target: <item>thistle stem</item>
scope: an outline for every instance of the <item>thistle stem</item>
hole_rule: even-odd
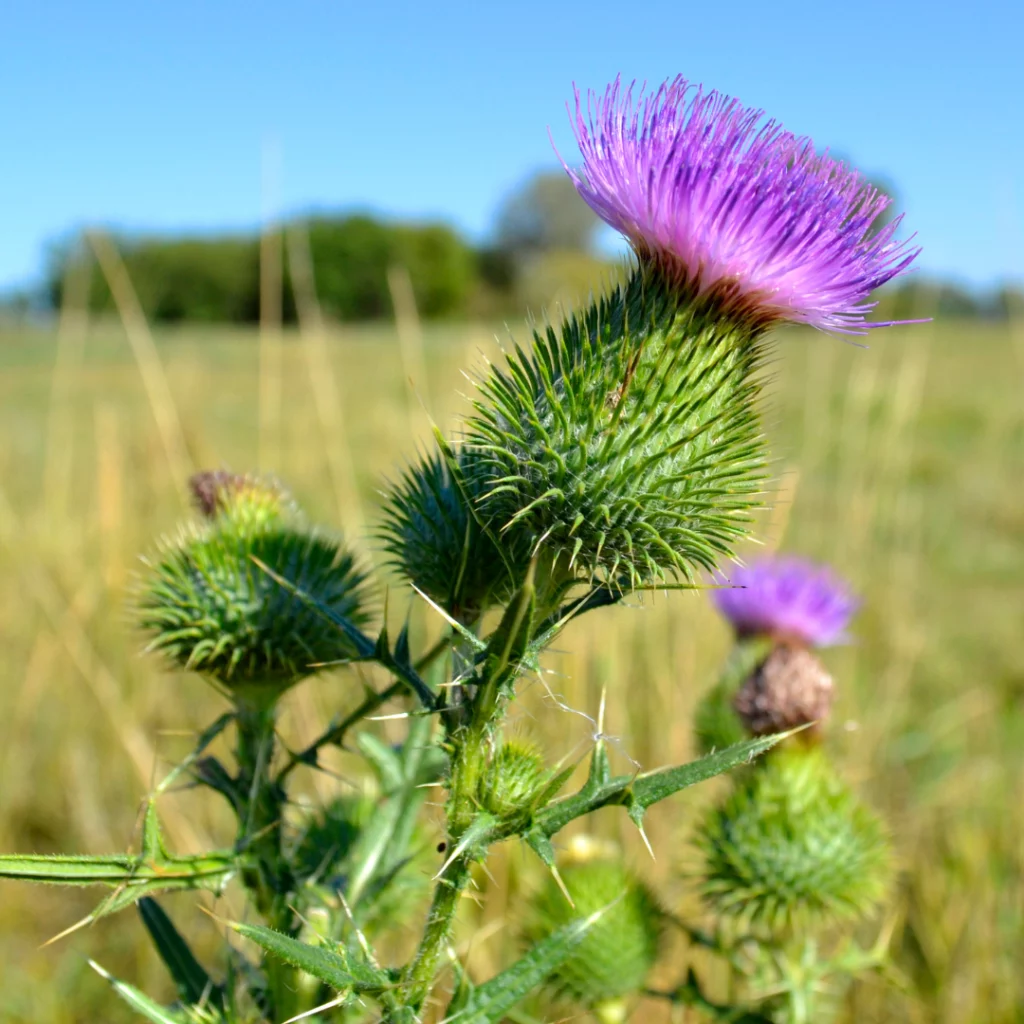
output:
[[[281,848],[282,814],[285,801],[285,790],[269,773],[275,750],[275,701],[257,700],[239,700],[236,717],[238,777],[239,790],[243,795],[238,814],[237,846],[250,854],[252,866],[243,872],[242,879],[258,911],[270,927],[287,934],[295,934],[295,916],[288,905],[292,882],[291,874]],[[296,969],[273,958],[266,958],[265,965],[275,1014],[289,1016],[296,1012]]]
[[[420,945],[407,973],[407,1003],[415,1008],[420,1007],[430,991],[445,949],[450,940],[460,899],[470,880],[471,866],[476,851],[459,850],[459,846],[476,813],[479,781],[486,764],[487,728],[475,722],[458,730],[453,737],[455,748],[451,772],[451,785],[447,811],[449,842],[453,850],[459,851],[451,858],[437,879],[425,930]]]

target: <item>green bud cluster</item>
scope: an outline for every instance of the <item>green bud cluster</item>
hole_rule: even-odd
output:
[[[437,450],[407,469],[388,493],[380,535],[391,562],[398,572],[461,621],[473,621],[485,610],[508,599],[522,580],[529,558],[524,546],[497,542],[496,527],[484,525],[480,503],[487,484],[487,467],[477,452],[463,448],[452,454],[452,464]]]
[[[555,328],[535,332],[532,351],[514,350],[505,369],[495,369],[480,384],[482,395],[467,426],[467,443],[485,457],[491,474],[479,506],[506,536],[520,533],[532,547],[544,545],[565,573],[622,588],[675,575],[690,579],[696,570],[711,570],[745,532],[751,510],[759,504],[765,472],[764,444],[756,404],[765,349],[756,330],[685,298],[644,269],[636,269],[629,281]]]
[[[532,909],[531,937],[537,940],[568,923],[599,911],[604,911],[569,958],[557,970],[549,981],[558,999],[592,1010],[602,1021],[626,1020],[625,1000],[641,990],[660,953],[663,934],[663,914],[652,892],[617,856],[598,855],[561,865],[560,874],[572,903],[552,877],[535,898]]]
[[[821,748],[790,744],[774,751],[737,779],[736,787],[725,802],[708,814],[696,836],[705,856],[702,896],[715,911],[750,927],[762,926],[775,935],[869,914],[884,896],[890,877],[890,852],[882,823],[837,776]]]
[[[353,657],[354,652],[345,634],[323,616],[316,605],[357,624],[365,620],[363,576],[340,541],[307,526],[287,493],[276,483],[265,483],[258,478],[205,474],[193,481],[193,491],[210,496],[209,502],[196,498],[205,520],[184,526],[174,538],[164,542],[148,563],[136,611],[142,628],[151,636],[148,649],[162,653],[176,666],[202,673],[240,695],[271,697],[326,664]],[[273,578],[264,566],[300,592],[291,592]]]

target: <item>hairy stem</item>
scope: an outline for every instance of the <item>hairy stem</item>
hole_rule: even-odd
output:
[[[460,843],[473,819],[476,808],[476,792],[486,755],[486,738],[483,732],[471,726],[462,730],[452,767],[451,790],[448,806],[448,829],[450,846],[455,852],[437,879],[424,934],[406,978],[408,1003],[416,1008],[420,1007],[430,991],[445,949],[450,940],[460,899],[469,882],[473,852],[466,850],[459,851]]]

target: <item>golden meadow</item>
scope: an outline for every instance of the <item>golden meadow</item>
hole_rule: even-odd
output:
[[[380,560],[373,533],[385,473],[429,440],[432,421],[448,430],[466,409],[473,369],[498,356],[509,329],[474,322],[421,326],[397,279],[395,324],[338,327],[323,323],[309,302],[299,331],[200,328],[151,330],[135,310],[124,280],[121,321],[91,322],[70,308],[54,330],[0,329],[0,851],[113,852],[131,845],[141,798],[168,763],[188,751],[194,732],[221,711],[221,699],[197,677],[166,674],[142,649],[130,618],[131,590],[141,555],[188,514],[183,484],[193,468],[272,469],[292,488],[313,519],[353,537],[368,563]],[[841,692],[831,739],[843,769],[891,825],[901,869],[890,913],[863,936],[889,931],[895,966],[890,978],[861,981],[848,999],[847,1021],[1006,1022],[1024,1020],[1024,444],[1024,323],[941,322],[875,332],[868,350],[800,329],[780,334],[766,416],[777,464],[777,490],[757,529],[763,543],[832,561],[865,595],[853,645],[825,653]],[[519,716],[554,756],[582,757],[594,726],[558,703],[593,715],[607,691],[606,731],[615,734],[620,767],[677,762],[690,756],[692,708],[726,653],[730,638],[703,595],[675,591],[588,616],[568,630],[545,678],[529,688]],[[130,911],[39,948],[88,913],[102,893],[59,891],[0,881],[0,1019],[6,1022],[118,1022],[133,1019],[88,967],[88,956],[155,995],[168,994],[166,977]],[[677,909],[697,914],[688,833],[695,814],[716,792],[711,783],[651,811],[648,831],[658,859],[653,862],[615,814],[597,815],[592,828],[625,844],[631,859]],[[526,857],[511,846],[494,859],[478,905],[466,905],[464,933],[474,972],[485,976],[512,955],[519,941],[505,911],[529,883]],[[334,713],[359,701],[360,677],[349,669],[308,682],[288,695],[281,729],[292,745],[316,734]],[[182,852],[231,841],[226,818],[212,797],[185,790],[162,804],[169,842]],[[219,905],[204,895],[175,896],[167,906],[201,949],[214,947],[217,922],[193,913],[188,901],[221,910],[238,897],[229,891]],[[356,784],[356,762],[340,757],[334,771],[307,778],[322,796]],[[388,614],[398,619],[411,607],[407,592],[396,585],[387,595]],[[414,620],[425,632],[437,627],[414,605]]]

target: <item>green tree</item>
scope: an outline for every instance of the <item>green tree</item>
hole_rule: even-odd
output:
[[[553,250],[571,250],[587,252],[592,248],[599,223],[597,216],[578,195],[571,181],[563,171],[541,171],[520,185],[505,199],[498,212],[496,233],[500,247],[516,254],[524,255]]]

